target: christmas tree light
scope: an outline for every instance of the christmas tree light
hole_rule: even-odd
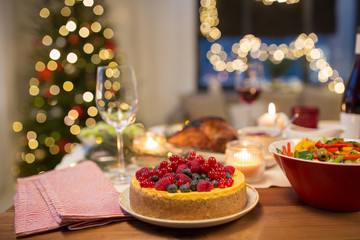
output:
[[[77,136],[83,127],[93,127],[99,119],[98,112],[94,104],[94,92],[96,81],[96,65],[114,65],[121,64],[125,59],[123,55],[116,53],[115,45],[113,40],[114,34],[113,30],[104,24],[104,7],[102,1],[86,0],[81,1],[66,0],[60,4],[58,0],[41,3],[47,7],[42,7],[39,13],[41,21],[39,25],[38,42],[34,50],[34,74],[29,81],[29,102],[24,105],[24,120],[13,122],[13,131],[22,134],[21,138],[22,151],[17,154],[17,165],[13,167],[13,174],[17,177],[27,176],[53,169],[61,160],[64,154],[71,152],[78,142]]]

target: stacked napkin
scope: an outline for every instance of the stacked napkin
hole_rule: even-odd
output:
[[[18,191],[14,198],[15,214],[15,228],[16,236],[23,236],[50,230],[65,226],[72,230],[80,229],[95,226],[103,225],[113,221],[118,221],[130,218],[130,215],[121,209],[118,200],[119,194],[95,163],[89,161],[85,161],[73,167],[59,170],[50,171],[39,175],[18,179]]]

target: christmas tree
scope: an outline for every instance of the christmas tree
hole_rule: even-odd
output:
[[[113,37],[115,32],[106,24],[104,16],[104,5],[102,1],[90,0],[67,0],[61,1],[54,0],[41,2],[39,22],[37,24],[38,43],[34,49],[33,55],[35,72],[29,81],[29,102],[26,103],[22,112],[24,119],[13,124],[13,130],[22,134],[23,150],[17,154],[17,165],[13,174],[17,177],[28,176],[52,169],[60,162],[64,154],[71,152],[78,141],[77,136],[83,127],[93,127],[100,118],[94,103],[94,92],[96,84],[96,69],[98,65],[114,65],[121,64],[124,60],[123,55],[116,55]]]

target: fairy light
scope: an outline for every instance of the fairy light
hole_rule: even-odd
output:
[[[83,98],[85,102],[91,102],[94,98],[94,97],[93,93],[92,93],[88,91],[83,94]]]
[[[66,6],[67,7],[63,7],[60,12],[62,16],[67,17],[71,15],[71,9],[70,8]]]
[[[94,1],[92,0],[83,0],[83,2],[84,6],[88,7],[92,7],[94,3]]]
[[[63,84],[63,89],[68,92],[72,91],[74,87],[73,83],[69,81],[65,81]]]
[[[42,44],[46,46],[50,46],[51,45],[53,41],[51,37],[49,35],[45,35],[42,40]]]
[[[296,60],[303,57],[307,60],[311,69],[318,72],[318,80],[323,83],[327,82],[329,78],[333,81],[329,81],[329,90],[341,95],[345,86],[341,77],[336,83],[337,87],[335,87],[334,79],[333,75],[335,72],[327,61],[324,54],[316,45],[318,38],[314,32],[308,35],[301,33],[295,40],[288,45],[284,44],[277,45],[273,43],[269,46],[261,42],[261,39],[251,34],[247,34],[238,42],[233,44],[231,50],[232,54],[228,56],[221,44],[217,43],[213,43],[206,55],[214,70],[220,72],[224,71],[228,72],[239,71],[241,72],[246,70],[247,59],[249,55],[253,58],[262,61],[269,60],[275,64],[280,64],[284,59]],[[221,35],[221,31],[217,27],[220,21],[218,18],[218,11],[216,7],[216,0],[201,0],[199,9],[200,27],[200,31],[205,38],[210,42],[214,42],[220,39]],[[284,2],[291,4],[299,2],[298,0],[287,0],[277,1],[280,3]],[[276,0],[262,0],[268,5],[272,4]]]
[[[91,30],[94,32],[99,32],[101,29],[102,28],[100,23],[99,22],[95,22],[91,24]]]
[[[100,5],[96,5],[93,9],[94,14],[99,16],[103,14],[104,12],[104,8]]]
[[[41,10],[39,14],[41,16],[39,17],[46,18],[50,15],[50,12],[48,8],[44,8],[42,9]]]
[[[66,59],[68,59],[66,60],[70,63],[75,63],[78,59],[77,55],[74,53],[72,52],[68,54]]]
[[[57,49],[53,49],[51,50],[49,55],[51,59],[56,60],[58,60],[60,58],[61,54],[59,50]]]
[[[75,31],[77,26],[75,22],[71,20],[70,21],[69,20],[65,26],[68,31],[71,32]]]
[[[81,29],[80,27],[79,34],[82,38],[87,38],[89,36],[90,32],[88,28],[86,27],[82,27]]]

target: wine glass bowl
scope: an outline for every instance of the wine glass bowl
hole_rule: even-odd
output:
[[[264,72],[263,67],[261,63],[253,62],[255,63],[248,63],[247,65],[247,69],[244,71],[238,74],[237,75],[235,79],[234,86],[235,90],[239,96],[239,100],[247,103],[250,104],[257,99],[261,92],[261,81],[263,81],[264,77]]]
[[[126,126],[127,126],[134,120],[138,107],[138,97],[135,74],[132,66],[126,65],[121,65],[114,67],[104,66],[98,67],[95,100],[98,111],[102,118],[110,125],[115,128],[117,135],[117,167],[115,175],[112,179],[114,183],[125,183],[129,181],[131,176],[127,174],[125,167],[125,163],[123,149],[122,133]]]

